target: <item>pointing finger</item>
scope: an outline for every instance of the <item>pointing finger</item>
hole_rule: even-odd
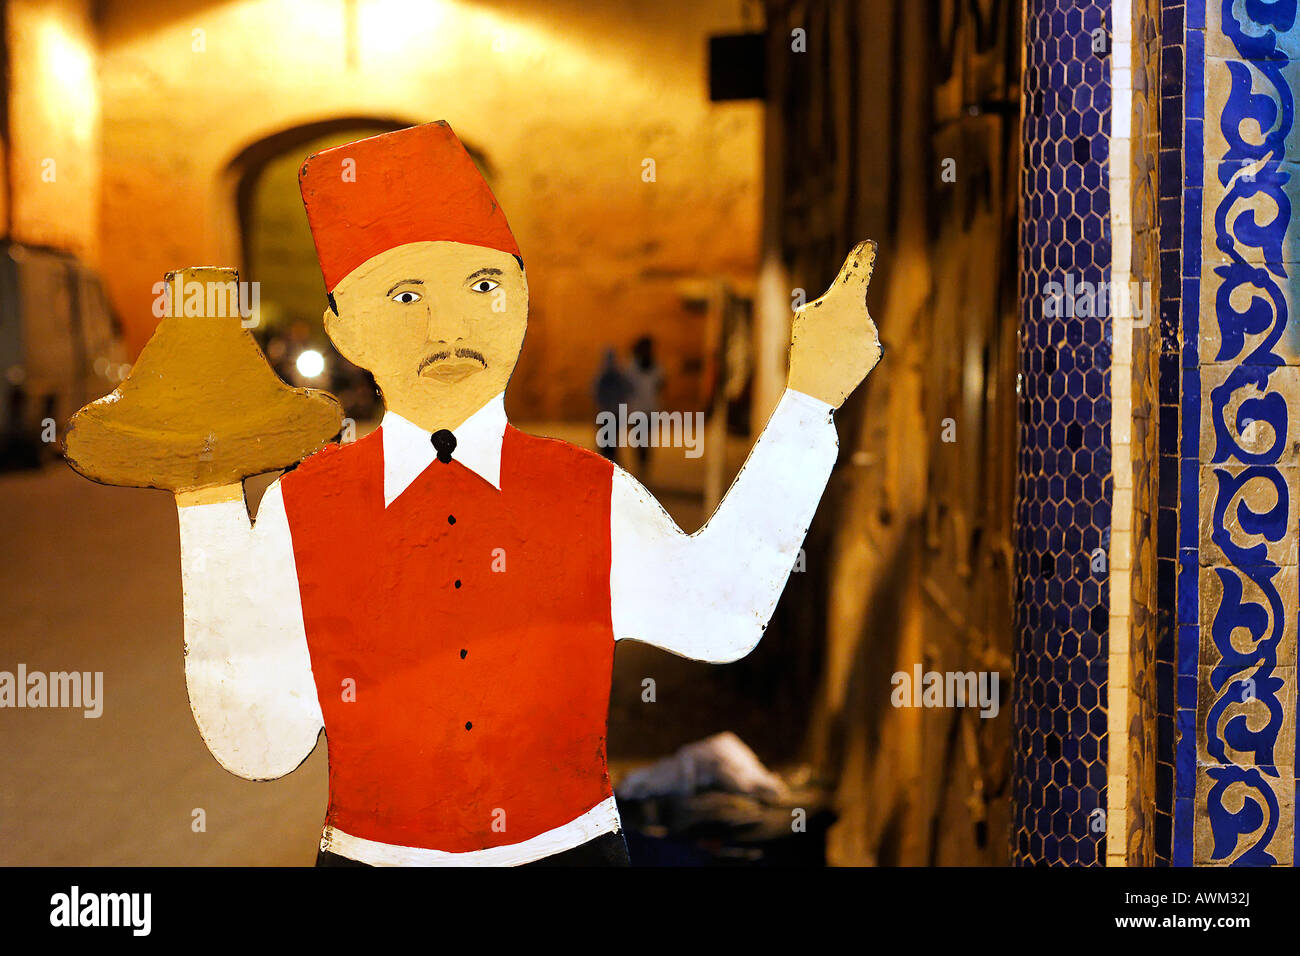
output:
[[[872,240],[866,240],[857,244],[848,255],[832,287],[832,291],[842,286],[855,287],[864,294],[869,286],[874,269],[878,243]]]

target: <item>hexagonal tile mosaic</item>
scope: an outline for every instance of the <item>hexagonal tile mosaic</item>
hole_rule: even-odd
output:
[[[1111,503],[1109,438],[1111,333],[1109,321],[1088,299],[1088,285],[1108,281],[1111,257],[1108,182],[1109,60],[1093,51],[1092,32],[1105,27],[1107,4],[1053,0],[1030,0],[1025,27],[1025,113],[1022,120],[1025,163],[1022,171],[1020,440],[1017,495],[1018,573],[1015,719],[1017,739],[1013,860],[1019,864],[1099,864],[1103,858],[1106,793],[1106,667],[1109,615],[1106,571],[1094,569],[1093,554],[1108,551]]]

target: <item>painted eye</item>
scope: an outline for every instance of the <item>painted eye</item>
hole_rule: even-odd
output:
[[[411,304],[421,300],[421,296],[413,291],[408,290],[397,293],[391,297],[393,301],[404,304]]]
[[[477,281],[471,286],[471,290],[481,293],[487,293],[499,287],[500,283],[494,280],[484,278]]]

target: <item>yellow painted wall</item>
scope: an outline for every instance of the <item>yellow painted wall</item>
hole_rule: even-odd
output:
[[[626,344],[644,331],[657,335],[668,357],[670,407],[692,407],[697,382],[681,373],[703,346],[703,320],[681,308],[675,286],[680,278],[723,273],[743,281],[753,270],[758,226],[761,105],[752,103],[708,104],[706,35],[740,28],[740,4],[725,0],[665,0],[656,4],[443,0],[415,3],[398,0],[237,0],[227,3],[106,0],[100,25],[103,120],[102,262],[108,289],[137,348],[152,331],[151,288],[166,270],[193,263],[242,264],[230,162],[249,145],[291,127],[344,116],[397,118],[414,123],[445,118],[492,165],[494,187],[524,252],[534,313],[512,396],[512,411],[521,417],[590,415],[590,383],[605,344]],[[641,179],[646,157],[656,161],[656,183]]]
[[[11,186],[12,205],[9,211],[9,236],[19,241],[75,253],[94,263],[97,254],[100,170],[99,143],[99,98],[96,80],[97,60],[89,0],[9,0],[7,7],[7,36],[10,82],[7,172]]]

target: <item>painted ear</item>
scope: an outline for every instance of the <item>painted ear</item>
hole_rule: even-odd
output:
[[[322,315],[324,331],[336,350],[346,359],[353,364],[363,368],[367,368],[367,361],[358,343],[351,338],[349,333],[357,328],[357,323],[348,323],[337,313],[327,306]]]
[[[176,492],[232,484],[250,476],[287,467],[325,446],[341,430],[342,409],[336,398],[320,390],[290,387],[272,370],[237,310],[212,308],[217,301],[230,302],[229,290],[238,288],[236,270],[203,267],[169,273],[168,283],[174,290],[172,314],[161,321],[127,377],[113,393],[83,407],[72,417],[64,444],[68,463],[82,475],[103,484],[161,488]],[[197,310],[219,314],[183,314]]]

